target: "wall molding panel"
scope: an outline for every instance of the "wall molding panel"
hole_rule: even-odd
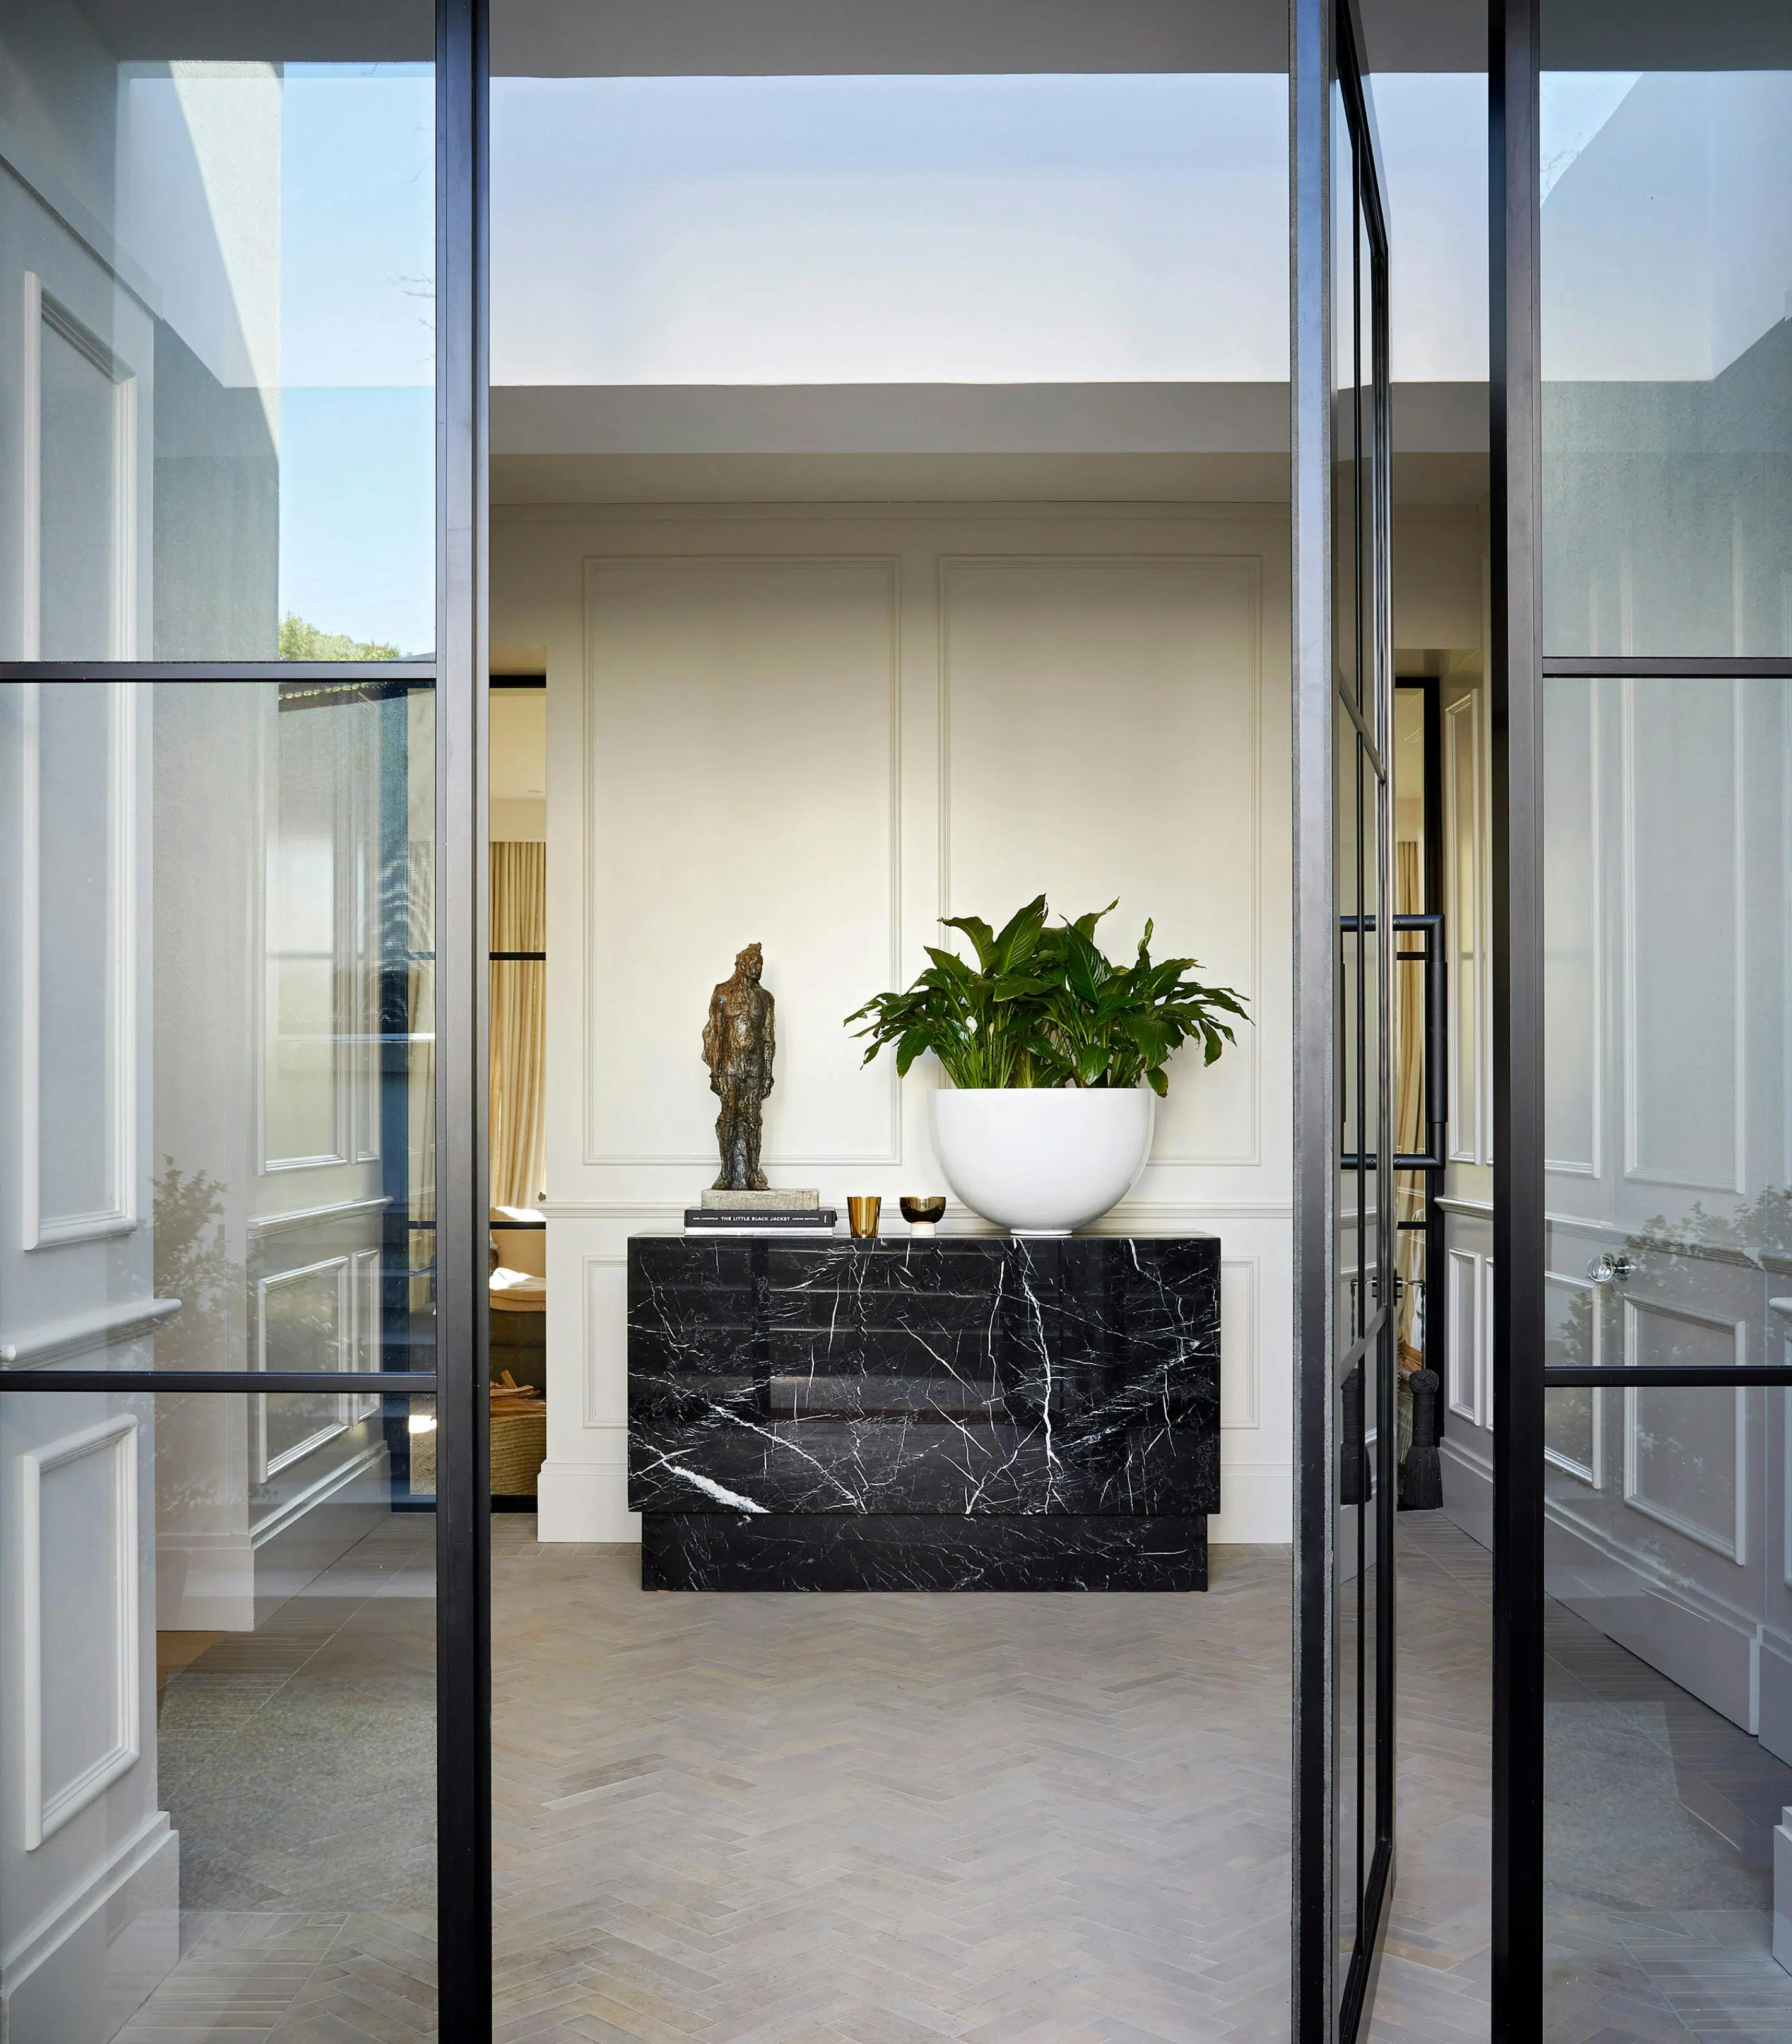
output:
[[[98,1197],[79,1209],[56,1211],[44,1181],[46,1158],[58,1132],[45,1126],[46,1055],[68,1055],[67,1041],[44,1042],[45,889],[52,877],[45,861],[43,774],[45,701],[43,684],[27,682],[21,687],[20,978],[22,1247],[44,1250],[129,1232],[137,1226],[137,697],[133,684],[99,683],[106,716],[104,761],[94,763],[105,793],[104,1004],[98,1069],[87,1076],[103,1101]],[[61,916],[47,918],[62,942],[68,939]]]
[[[255,1288],[254,1365],[256,1369],[302,1367],[305,1365],[270,1360],[269,1306],[271,1299],[283,1290],[326,1277],[332,1281],[331,1345],[334,1354],[325,1366],[338,1371],[356,1368],[356,1266],[360,1259],[345,1253],[258,1278]],[[287,1412],[306,1394],[267,1393],[254,1396],[253,1479],[260,1484],[346,1431],[363,1400],[340,1396],[324,1400],[333,1414],[279,1447],[271,1445],[269,1399],[279,1397]]]
[[[584,993],[585,1042],[594,1048],[584,1066],[584,1162],[590,1166],[714,1166],[714,1147],[615,1144],[604,1135],[598,1074],[606,1062],[595,1047],[614,1039],[599,990],[613,978],[617,948],[600,928],[600,905],[617,893],[602,860],[620,847],[602,840],[591,820],[610,813],[615,791],[602,781],[606,731],[599,712],[605,582],[644,582],[732,584],[738,600],[743,583],[763,579],[763,594],[796,587],[805,575],[827,583],[852,577],[880,584],[878,664],[883,697],[879,713],[889,752],[883,824],[844,815],[838,829],[805,831],[779,879],[785,886],[821,881],[838,891],[835,875],[849,855],[875,847],[888,863],[883,886],[862,889],[845,897],[859,912],[876,903],[883,911],[878,974],[894,986],[903,978],[901,598],[901,563],[886,555],[692,555],[593,557],[584,562],[586,618],[585,810],[587,864]],[[898,1164],[902,1161],[900,1086],[889,1059],[876,1074],[883,1112],[875,1142],[840,1146],[778,1141],[775,1108],[769,1105],[766,1167],[783,1170]],[[736,762],[718,761],[725,785],[717,787],[737,838],[731,859],[723,832],[714,862],[698,857],[693,876],[713,885],[729,865],[747,862],[756,840],[771,842],[779,821],[775,799],[751,786],[727,785]],[[671,636],[702,605],[687,588],[685,601],[648,619],[633,648],[637,663],[690,655]],[[675,756],[675,728],[633,732],[644,759]],[[629,706],[652,699],[648,669],[639,664],[619,674]],[[704,959],[709,985],[727,977],[735,951],[753,936],[743,928],[737,943]],[[711,790],[685,790],[685,818],[694,827],[708,812]],[[794,632],[808,621],[793,603],[788,623]],[[779,965],[775,942],[768,945],[774,981]],[[690,684],[689,666],[667,678]],[[694,1062],[701,1010],[692,1031]],[[679,761],[686,779],[694,769]],[[656,628],[662,644],[648,641]]]
[[[1605,1393],[1596,1388],[1587,1393],[1590,1431],[1589,1457],[1585,1462],[1546,1442],[1544,1454],[1546,1462],[1593,1491],[1605,1489],[1604,1408]],[[1601,1310],[1598,1289],[1589,1280],[1548,1270],[1545,1274],[1546,1289],[1576,1293],[1590,1300],[1590,1350],[1585,1360],[1596,1368],[1604,1361],[1604,1315]],[[1550,1400],[1579,1395],[1574,1392],[1556,1391],[1545,1393],[1546,1411]]]
[[[1621,685],[1620,751],[1621,794],[1620,868],[1622,1013],[1624,1176],[1629,1183],[1745,1195],[1747,958],[1745,728],[1741,682],[1693,683],[1627,678]],[[1679,975],[1690,973],[1700,983],[1705,1006],[1721,984],[1729,1002],[1729,1095],[1721,1114],[1699,1114],[1698,1127],[1722,1126],[1729,1134],[1725,1168],[1714,1171],[1662,1151],[1663,1135],[1646,1127],[1644,1089],[1660,1089],[1684,1114],[1694,1086],[1709,1084],[1709,1055],[1688,1059],[1684,1043],[1666,1044],[1655,1062],[1648,1055],[1657,1032],[1650,1028],[1663,1005],[1638,985],[1644,947],[1676,939],[1683,947],[1697,938],[1706,916],[1686,913],[1686,904],[1645,905],[1638,901],[1644,863],[1652,854],[1659,868],[1671,840],[1646,827],[1639,813],[1640,690],[1649,690],[1651,701],[1667,706],[1656,722],[1670,723],[1667,710],[1690,688],[1699,691],[1700,702],[1727,700],[1730,727],[1725,787],[1708,805],[1708,813],[1729,821],[1729,862],[1728,974],[1721,975],[1683,954],[1673,962]],[[1687,770],[1676,724],[1656,737],[1682,770]],[[1674,864],[1676,874],[1699,870],[1703,860]],[[1671,814],[1684,810],[1684,790],[1677,789]],[[1702,1040],[1709,1049],[1713,1032],[1702,1028]]]
[[[868,1066],[842,1023],[868,996],[914,978],[947,912],[1004,916],[1038,890],[1072,915],[1121,897],[1103,937],[1121,955],[1152,916],[1156,955],[1187,955],[1252,996],[1252,1024],[1215,1068],[1180,1062],[1138,1191],[1098,1224],[1101,1233],[1209,1231],[1221,1236],[1227,1315],[1222,1451],[1225,1538],[1283,1541],[1291,1532],[1291,1005],[1286,518],[1265,505],[783,504],[506,507],[493,518],[492,630],[498,642],[536,647],[548,679],[548,1072],[566,1111],[548,1130],[549,1454],[540,1481],[544,1539],[635,1538],[626,1503],[625,1253],[629,1232],[671,1228],[715,1174],[711,1096],[698,1043],[709,994],[744,943],[761,940],[779,1013],[776,1085],[767,1104],[765,1165],[773,1185],[817,1186],[826,1202],[946,1190],[932,1153],[930,1060],[899,1083],[887,1052]],[[954,1203],[948,1231],[983,1233],[985,1224]]]
[[[1221,1424],[1222,1431],[1255,1432],[1260,1428],[1262,1412],[1260,1328],[1263,1258],[1259,1255],[1221,1255],[1220,1269],[1221,1304]]]
[[[1751,1394],[1745,1388],[1680,1389],[1631,1386],[1625,1389],[1623,1410],[1623,1501],[1626,1506],[1744,1567],[1748,1562]],[[1651,1321],[1668,1330],[1667,1339],[1682,1345],[1690,1331],[1716,1337],[1713,1362],[1744,1364],[1748,1358],[1748,1321],[1626,1296],[1622,1301],[1624,1362],[1628,1367],[1645,1363],[1645,1327]],[[1653,1451],[1659,1443],[1665,1453],[1667,1477],[1710,1485],[1710,1496],[1690,1496],[1684,1487],[1671,1497],[1651,1489]],[[1727,1415],[1729,1428],[1728,1499],[1718,1492],[1715,1470],[1725,1443],[1706,1432],[1719,1410]]]
[[[111,390],[110,548],[110,608],[103,655],[89,655],[123,662],[137,658],[137,381],[135,371],[60,300],[44,289],[40,276],[28,269],[23,274],[21,430],[19,440],[20,597],[20,658],[29,661],[46,657],[42,649],[43,527],[43,347],[45,328],[67,344],[110,384]],[[67,657],[59,649],[47,657]]]
[[[621,1330],[625,1347],[620,1358],[610,1354],[618,1331],[613,1296],[618,1281],[604,1274],[622,1272],[623,1313],[626,1314],[626,1252],[586,1254],[580,1258],[581,1284],[580,1301],[584,1366],[582,1374],[581,1424],[586,1429],[627,1427],[625,1319]],[[606,1292],[613,1295],[606,1303]]]
[[[1545,908],[1549,969],[1546,981],[1546,1001],[1563,978],[1568,959],[1560,925],[1570,918],[1585,918],[1579,932],[1584,943],[1584,1005],[1549,1006],[1544,1026],[1552,1055],[1545,1082],[1563,1065],[1576,1025],[1585,1032],[1581,1051],[1582,1085],[1550,1101],[1545,1113],[1548,1136],[1555,1138],[1575,1091],[1582,1094],[1586,1120],[1585,1153],[1548,1157],[1544,1168],[1548,1174],[1599,1181],[1603,1176],[1606,1099],[1605,987],[1608,937],[1604,806],[1604,721],[1601,709],[1603,682],[1554,679],[1545,683],[1545,720],[1551,768],[1546,796],[1546,886],[1553,890]],[[1584,691],[1586,714],[1576,737],[1586,749],[1585,780],[1565,789],[1562,713],[1569,705],[1568,690]]]
[[[22,1595],[20,1681],[25,1765],[24,1843],[33,1851],[102,1795],[140,1758],[137,1476],[138,1420],[133,1413],[112,1416],[19,1457],[21,1510],[20,1577]],[[60,1778],[52,1778],[51,1719],[64,1727],[87,1713],[68,1709],[75,1696],[62,1692],[71,1679],[83,1706],[92,1700],[90,1681],[55,1665],[55,1643],[45,1637],[51,1617],[44,1596],[46,1558],[56,1540],[46,1539],[46,1487],[94,1458],[101,1461],[106,1501],[113,1518],[105,1551],[111,1580],[98,1586],[111,1605],[102,1632],[113,1695],[90,1752],[64,1761]]]
[[[1484,1286],[1482,1271],[1486,1259],[1477,1252],[1452,1247],[1447,1251],[1446,1394],[1448,1411],[1478,1427],[1486,1425],[1482,1400],[1482,1299]]]
[[[1021,902],[984,902],[960,878],[956,854],[965,833],[954,828],[955,790],[967,779],[957,711],[970,688],[967,660],[955,651],[955,629],[968,600],[959,594],[979,578],[1003,582],[1031,577],[1041,596],[1067,601],[1077,580],[1135,580],[1182,588],[1191,602],[1184,652],[1207,658],[1228,626],[1237,634],[1239,705],[1242,747],[1213,747],[1215,788],[1190,800],[1202,824],[1226,791],[1241,796],[1242,815],[1229,819],[1226,835],[1234,863],[1225,870],[1226,889],[1245,904],[1248,925],[1240,947],[1244,970],[1204,957],[1203,966],[1222,979],[1242,978],[1254,1008],[1263,983],[1262,889],[1262,560],[1256,555],[1135,553],[942,555],[938,562],[940,915],[982,912],[994,919]],[[1154,1165],[1259,1166],[1263,1155],[1257,1032],[1246,1026],[1223,1067],[1228,1080],[1247,1085],[1246,1139],[1233,1147],[1167,1144],[1160,1132],[1152,1149]],[[1125,893],[1101,933],[1106,947],[1124,955],[1131,950],[1146,915],[1156,917],[1156,955],[1175,953],[1175,939],[1165,939],[1161,892],[1128,900]],[[1110,700],[1103,713],[1125,751],[1136,750],[1139,733],[1151,729],[1167,750],[1169,774],[1186,774],[1202,747],[1179,749],[1148,711],[1127,717]],[[1177,678],[1191,719],[1212,721],[1209,678],[1179,669]],[[1164,847],[1140,840],[1139,866],[1154,869],[1143,886],[1158,889],[1183,863],[1161,857]],[[1017,709],[1027,704],[1038,715],[1037,678],[1015,676]],[[1024,809],[1040,804],[1037,774],[1021,772],[1017,792]],[[1168,804],[1134,790],[1142,811],[1153,820],[1167,814]],[[995,790],[1013,769],[1006,744],[989,778]],[[1054,912],[1076,912],[1103,905],[1099,894],[1087,903],[1053,899]],[[1074,752],[1063,762],[1066,772],[1080,776],[1088,763]],[[1069,636],[1041,618],[1033,623],[1042,638]],[[1013,635],[1013,619],[1004,617],[1000,636],[1005,653]],[[1190,1089],[1201,1082],[1198,1071],[1184,1065],[1180,1082]],[[1125,838],[1117,830],[1101,854],[1109,858]],[[1027,719],[994,721],[1004,736]],[[1168,650],[1143,636],[1146,656]],[[1086,855],[1097,848],[1084,840],[1075,847]],[[986,789],[982,809],[989,812],[993,797]],[[1113,786],[1111,775],[1101,775],[1098,786]],[[1111,685],[1116,697],[1122,685],[1117,677]],[[1184,847],[1189,864],[1202,864]]]

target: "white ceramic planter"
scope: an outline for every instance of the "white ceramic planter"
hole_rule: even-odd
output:
[[[1061,1235],[1100,1217],[1133,1188],[1149,1158],[1156,1097],[1149,1089],[959,1089],[946,1087],[932,1097],[935,1151],[948,1186],[963,1203],[988,1221],[1020,1235]]]

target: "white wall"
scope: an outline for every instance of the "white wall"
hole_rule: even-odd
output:
[[[1290,1535],[1290,913],[1286,510],[1282,505],[526,507],[494,511],[493,640],[544,648],[548,683],[549,1454],[540,1483],[543,1538],[626,1540],[625,1259],[630,1233],[671,1227],[714,1171],[713,1109],[698,1043],[709,993],[744,943],[761,940],[779,1009],[778,1085],[767,1105],[767,1164],[775,1184],[818,1185],[827,1200],[943,1189],[926,1128],[930,1069],[898,1085],[887,1058],[865,1070],[841,1020],[868,995],[913,978],[944,912],[1002,916],[1042,888],[1072,914],[1120,896],[1108,942],[1124,948],[1154,916],[1157,955],[1186,953],[1250,995],[1256,1025],[1213,1070],[1176,1065],[1148,1174],[1106,1228],[1214,1231],[1223,1243],[1222,1541],[1282,1541]],[[1442,507],[1402,515],[1417,565],[1397,594],[1401,644],[1479,644],[1482,540],[1477,513]]]
[[[1609,678],[1547,682],[1544,709],[1546,1361],[1578,1364],[1705,1366],[1782,1359],[1786,1353],[1785,1189],[1789,1179],[1785,821],[1792,798],[1792,746],[1781,691],[1771,683]],[[1787,1400],[1778,1389],[1654,1387],[1552,1392],[1545,1408],[1548,1592],[1782,1755],[1792,1754],[1792,1511]],[[1445,1502],[1484,1541],[1491,1536],[1492,1208],[1466,1183],[1452,1213],[1448,1274]]]
[[[1110,1228],[1209,1229],[1222,1236],[1225,1307],[1224,1539],[1279,1540],[1289,1533],[1290,1281],[1286,519],[1277,508],[958,510],[793,507],[744,515],[574,509],[494,517],[494,637],[546,645],[549,691],[549,1458],[540,1483],[544,1537],[626,1539],[625,1254],[630,1232],[669,1227],[714,1173],[713,1109],[698,1045],[709,991],[748,940],[762,940],[779,1008],[778,1086],[767,1105],[767,1161],[775,1182],[885,1194],[944,1188],[928,1146],[925,1071],[899,1085],[887,1058],[866,1069],[841,1020],[867,997],[913,977],[943,912],[1004,916],[1043,887],[1072,913],[1120,896],[1109,943],[1129,946],[1150,913],[1159,952],[1186,951],[1251,995],[1258,1024],[1213,1072],[1175,1067],[1152,1169]]]

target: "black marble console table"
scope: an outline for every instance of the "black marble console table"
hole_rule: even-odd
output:
[[[1198,1589],[1206,1584],[1206,1516],[1219,1508],[1219,1242],[1213,1237],[944,1237],[790,1244],[763,1239],[638,1236],[629,1251],[629,1489],[631,1506],[643,1514],[643,1587],[656,1589]]]

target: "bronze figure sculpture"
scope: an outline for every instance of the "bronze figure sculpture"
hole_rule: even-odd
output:
[[[703,1056],[710,1074],[710,1085],[722,1103],[716,1124],[721,1169],[713,1190],[764,1190],[768,1182],[759,1165],[763,1102],[773,1087],[775,998],[762,986],[763,947],[756,941],[737,954],[733,977],[714,987],[702,1038]]]

